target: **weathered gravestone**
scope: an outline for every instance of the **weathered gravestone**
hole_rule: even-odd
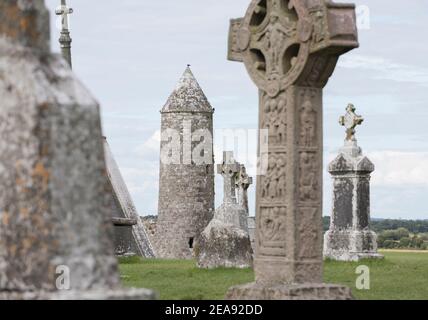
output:
[[[43,0],[2,0],[0,4],[0,216],[0,299],[150,299],[155,297],[152,291],[141,289],[121,289],[117,263],[113,250],[113,234],[107,189],[107,182],[98,103],[77,79],[63,59],[49,52],[49,14]]]
[[[361,259],[376,258],[383,258],[383,256],[377,253],[377,234],[370,229],[370,176],[374,169],[374,165],[368,158],[363,155],[355,137],[355,128],[363,122],[363,118],[355,114],[355,107],[351,104],[348,106],[346,115],[340,118],[340,124],[346,127],[346,137],[344,146],[334,161],[330,163],[329,170],[333,179],[333,207],[331,219],[330,229],[326,232],[324,240],[324,257],[344,261],[357,261]]]
[[[255,267],[256,282],[229,289],[227,299],[351,299],[351,290],[344,286],[323,284],[322,235],[322,151],[323,144],[322,127],[322,91],[333,71],[340,55],[358,46],[356,23],[355,6],[351,4],[339,4],[323,0],[253,0],[244,18],[232,20],[229,38],[229,60],[244,62],[250,76],[260,90],[260,106],[259,117],[260,129],[269,129],[267,174],[258,176],[257,183],[256,227],[257,231]],[[261,153],[262,160],[267,155]]]
[[[245,170],[233,157],[233,152],[224,152],[223,157],[223,163],[218,165],[217,172],[223,176],[224,184],[224,196],[223,203],[215,212],[214,218],[208,225],[197,240],[195,249],[198,262],[198,267],[203,268],[231,267],[240,268],[244,268],[252,266],[252,251],[250,239],[248,231],[248,212],[243,204],[237,202],[237,186],[240,176],[246,180],[250,179],[245,175]],[[246,185],[243,180],[239,183]],[[242,196],[246,196],[246,189]]]

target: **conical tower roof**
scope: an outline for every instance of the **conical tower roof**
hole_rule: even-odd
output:
[[[175,89],[170,96],[161,111],[162,113],[175,112],[213,112],[213,109],[208,101],[208,100],[194,76],[189,65],[185,71],[183,75],[179,81]]]

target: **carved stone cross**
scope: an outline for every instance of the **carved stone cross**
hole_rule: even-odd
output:
[[[226,297],[233,299],[286,299],[293,295],[309,298],[347,296],[347,289],[342,287],[331,288],[322,284],[322,148],[323,144],[322,115],[322,90],[334,70],[340,55],[358,46],[355,9],[354,4],[337,4],[327,0],[252,0],[245,17],[231,20],[228,56],[230,60],[243,62],[251,78],[258,88],[260,97],[259,118],[259,128],[269,130],[268,152],[258,155],[263,159],[268,158],[267,173],[257,177],[256,218],[256,250],[255,265],[256,283],[232,288]],[[292,285],[305,284],[305,288],[288,287]]]
[[[223,176],[224,182],[224,204],[228,204],[237,203],[236,194],[236,189],[235,182],[237,175],[240,171],[240,167],[239,163],[237,163],[233,157],[233,152],[223,152],[223,163],[217,166],[217,172]]]
[[[246,169],[244,165],[240,165],[240,170],[236,178],[235,184],[238,189],[238,204],[239,204],[243,207],[244,207],[248,215],[249,210],[248,205],[248,189],[251,184],[253,184],[253,178],[248,175],[246,171]]]
[[[355,112],[356,108],[353,104],[349,104],[346,109],[346,111],[347,111],[345,116],[341,116],[339,120],[340,125],[344,126],[346,129],[346,140],[349,141],[356,141],[355,135],[356,131],[355,130],[357,126],[362,124],[364,120],[364,118],[359,115],[358,116]]]
[[[62,17],[62,28],[59,40],[61,47],[62,54],[64,58],[72,68],[71,48],[72,38],[71,40],[69,29],[69,15],[73,13],[73,9],[68,7],[65,0],[61,0],[61,4],[60,8],[55,11],[56,15],[57,15]]]
[[[62,16],[62,29],[64,30],[68,30],[69,28],[69,23],[68,16],[73,13],[73,9],[68,7],[66,3],[66,0],[61,0],[61,6],[55,11],[56,15],[61,16]]]

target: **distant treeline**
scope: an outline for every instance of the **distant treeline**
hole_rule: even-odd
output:
[[[373,219],[371,222],[371,229],[377,233],[378,237],[378,247],[388,249],[409,249],[428,250],[428,220],[404,220],[382,219]],[[330,217],[324,217],[323,219],[324,231],[328,230],[330,223]]]
[[[388,230],[395,230],[401,228],[405,228],[411,233],[417,234],[422,233],[428,233],[428,220],[406,220],[384,219],[373,219],[371,222],[371,229],[378,233]],[[323,217],[324,232],[328,230],[330,225],[330,217]]]

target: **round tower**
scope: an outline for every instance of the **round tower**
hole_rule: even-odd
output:
[[[183,259],[191,259],[193,255],[193,245],[195,240],[202,232],[213,218],[214,210],[214,168],[213,145],[213,115],[214,111],[188,66],[177,86],[161,111],[161,150],[158,217],[156,240],[157,254],[160,258]]]

